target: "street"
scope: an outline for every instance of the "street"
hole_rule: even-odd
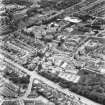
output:
[[[49,80],[44,77],[43,77],[35,72],[35,71],[32,72],[28,70],[16,63],[7,58],[4,58],[4,61],[8,62],[12,65],[13,65],[18,68],[21,69],[21,70],[29,75],[30,75],[31,79],[31,81],[29,85],[28,89],[25,96],[27,96],[27,93],[28,95],[31,89],[32,84],[32,80],[35,78],[42,81],[52,87],[62,92],[63,93],[64,93],[70,96],[72,95],[73,96],[78,98],[76,99],[80,99],[84,104],[85,101],[85,104],[90,105],[102,105],[97,103],[96,103],[90,100],[83,97],[72,92],[67,89],[64,89],[57,84],[56,84],[53,82]]]

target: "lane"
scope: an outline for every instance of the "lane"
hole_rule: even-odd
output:
[[[33,82],[33,79],[35,78],[31,77],[30,80],[30,82],[27,90],[24,96],[23,97],[25,98],[30,94]]]
[[[4,60],[10,63],[10,64],[15,66],[20,69],[24,72],[31,76],[33,78],[35,78],[42,81],[47,84],[56,89],[62,92],[63,93],[67,94],[67,95],[76,97],[77,100],[80,98],[83,103],[87,105],[102,105],[97,103],[96,103],[86,98],[76,94],[72,92],[67,89],[64,89],[58,85],[53,82],[49,80],[44,77],[43,77],[35,72],[35,71],[32,72],[28,70],[16,63],[7,58],[4,58]]]

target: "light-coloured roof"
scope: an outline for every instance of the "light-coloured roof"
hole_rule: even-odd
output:
[[[65,21],[74,22],[72,23],[77,23],[81,22],[81,20],[77,18],[73,17],[68,17],[68,16],[64,18]]]

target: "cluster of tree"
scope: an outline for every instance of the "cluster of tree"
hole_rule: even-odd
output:
[[[0,20],[1,18],[1,25],[0,23],[1,27],[1,33],[2,35],[10,33],[16,30],[17,28],[17,24],[14,22],[13,15],[12,11],[8,9],[4,9],[6,10],[0,14],[1,16]]]
[[[35,7],[37,5],[36,1],[37,3],[37,0],[33,1],[34,0],[2,0],[1,3],[4,4],[4,8],[5,8],[3,12],[0,14],[2,18],[2,26],[0,27],[4,27],[2,28],[1,32],[2,30],[1,34],[4,34],[2,35],[10,33],[16,30],[20,27],[20,28],[23,27],[22,25],[27,25],[23,22],[25,21],[26,18],[24,14],[26,13],[21,13],[20,9],[21,10],[25,9],[24,10],[27,8],[29,9],[29,13],[30,11],[30,9],[28,7],[32,6],[34,4]],[[35,8],[32,8],[32,12],[36,10]],[[5,28],[6,27],[7,29],[8,30],[5,29],[4,31],[3,28]],[[16,13],[18,10],[19,12],[20,13]],[[10,7],[7,5],[12,5]],[[28,15],[27,12],[26,14]],[[39,10],[38,12],[40,12]],[[23,19],[24,17],[25,19]],[[21,27],[20,26],[21,24]]]
[[[61,9],[65,9],[74,5],[82,1],[80,0],[60,0],[60,2],[59,0],[56,6],[56,7],[58,10]]]
[[[33,4],[34,3],[30,2],[30,0],[2,0],[2,3],[7,5],[8,4],[13,4],[24,5],[28,6]]]
[[[4,75],[4,77],[8,78],[9,80],[16,84],[28,84],[29,82],[29,80],[30,76],[26,75],[28,76],[24,76],[20,77],[18,76],[20,75],[14,72],[10,72],[6,71]]]
[[[39,5],[43,8],[47,7],[50,8],[59,10],[64,9],[65,9],[78,3],[82,1],[80,0],[49,0],[51,1],[45,0],[41,0],[41,2],[39,2]]]
[[[27,10],[27,15],[30,16],[34,16],[34,15],[39,13],[40,15],[42,12],[42,10],[35,6],[36,7],[32,7]]]
[[[76,92],[76,93],[86,97],[96,102],[103,104],[105,103],[105,76],[100,75],[98,74],[92,73],[88,71],[84,71],[86,70],[80,72],[81,77],[80,81],[76,84],[70,83],[68,87],[71,91]]]
[[[46,71],[40,71],[42,70],[38,71],[39,74],[55,82],[59,82],[59,77],[56,75]]]

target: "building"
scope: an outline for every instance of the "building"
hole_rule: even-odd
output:
[[[81,76],[70,73],[64,72],[60,72],[62,73],[59,73],[58,77],[59,77],[69,82],[77,83],[79,81],[80,77]]]

